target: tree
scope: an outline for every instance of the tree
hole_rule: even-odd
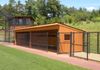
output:
[[[16,15],[25,15],[25,6],[19,1],[21,0],[19,0],[16,5]]]
[[[9,0],[8,7],[8,11],[6,11],[12,14],[14,14],[15,10],[16,12],[15,7],[16,3],[15,0]]]
[[[25,9],[26,9],[26,13],[27,15],[31,15],[32,17],[36,18],[37,14],[37,11],[36,0],[28,0],[27,2],[26,0]]]
[[[59,1],[60,0],[48,0],[47,3],[47,13],[49,13],[53,14],[53,17],[59,17],[61,13],[61,5]]]
[[[26,0],[25,4],[23,4],[19,1],[21,0],[18,0],[16,3],[16,0],[9,0],[9,3],[2,6],[0,6],[0,10],[1,8],[2,10],[3,11],[10,14],[17,15],[24,15],[31,16],[35,19],[38,24],[43,24],[55,22],[65,22],[72,23],[77,22],[90,20],[92,21],[91,19],[95,18],[100,16],[100,9],[98,10],[94,10],[91,12],[88,11],[84,8],[76,9],[75,7],[71,7],[69,8],[61,4],[60,5],[60,0]],[[3,16],[0,16],[0,18],[3,18]]]
[[[36,4],[37,8],[37,13],[43,16],[47,16],[47,10],[46,12],[47,7],[46,4],[46,0],[37,0]]]
[[[9,0],[9,5],[11,6],[15,6],[16,2],[15,0]]]
[[[38,14],[36,18],[36,21],[38,25],[42,24],[46,24],[46,17],[39,14]]]
[[[100,14],[100,7],[97,11],[97,15],[99,18]]]

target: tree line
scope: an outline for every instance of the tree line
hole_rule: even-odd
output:
[[[75,23],[83,21],[88,22],[95,21],[96,19],[94,18],[100,19],[100,9],[91,11],[91,12],[84,8],[77,9],[73,7],[68,8],[68,7],[61,4],[59,0],[29,0],[25,1],[25,4],[21,3],[20,0],[18,1],[13,0],[9,0],[9,3],[2,6],[0,6],[0,10],[1,10],[8,13],[13,15],[16,16],[31,16],[35,19],[36,23],[36,24],[40,25],[38,24],[44,24],[56,22],[71,23]],[[4,17],[0,15],[0,18],[2,18]]]

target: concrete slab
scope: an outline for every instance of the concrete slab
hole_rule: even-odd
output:
[[[100,61],[100,54],[93,53],[89,53],[88,56],[89,59],[91,60]],[[79,57],[83,58],[87,58],[87,53],[85,52],[78,52],[73,55]]]

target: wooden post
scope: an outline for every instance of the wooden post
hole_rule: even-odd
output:
[[[29,37],[30,35],[29,40],[29,47],[32,48],[32,39],[31,41],[32,37],[32,36],[31,32],[28,33],[30,34]]]

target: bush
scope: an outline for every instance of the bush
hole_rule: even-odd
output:
[[[53,17],[55,18],[48,19],[47,22],[48,23],[58,23],[56,22],[60,23],[59,22],[61,23],[62,22],[61,18],[57,17]]]
[[[63,20],[63,22],[68,23],[72,23],[76,22],[75,17],[73,16],[66,15],[62,18]]]
[[[96,22],[100,22],[100,17],[96,17],[92,18],[92,21]]]

